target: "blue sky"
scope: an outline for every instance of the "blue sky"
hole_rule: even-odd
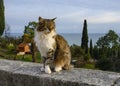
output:
[[[9,24],[10,28],[11,28],[11,32],[15,33],[22,33],[24,29],[24,26],[28,24],[28,22],[33,21],[37,21],[39,16],[43,17],[44,18],[52,18],[57,17],[56,22],[56,29],[58,33],[81,33],[83,28],[83,23],[84,19],[87,19],[88,27],[88,32],[91,33],[104,33],[108,32],[109,29],[112,29],[118,33],[120,33],[120,4],[119,6],[120,0],[80,0],[4,0],[5,6],[5,15],[6,23]]]

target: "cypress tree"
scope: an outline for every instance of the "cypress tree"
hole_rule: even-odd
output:
[[[86,54],[88,53],[88,37],[87,24],[87,20],[84,20],[83,29],[81,42],[81,48],[84,49]]]
[[[93,56],[93,48],[92,39],[90,39],[90,54],[92,58]]]
[[[5,26],[5,22],[4,11],[4,4],[3,0],[0,0],[0,36],[1,36],[4,30]]]
[[[94,44],[93,51],[93,58],[97,60],[101,58],[99,58],[100,56],[99,48],[95,45]]]

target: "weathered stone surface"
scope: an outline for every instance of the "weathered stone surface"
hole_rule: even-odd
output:
[[[0,86],[120,86],[120,73],[111,72],[96,70],[85,69],[75,68],[71,70],[68,71],[64,70],[60,72],[55,72],[51,74],[45,74],[45,73],[40,71],[40,69],[42,65],[38,63],[21,62],[19,61],[1,60],[0,61]]]

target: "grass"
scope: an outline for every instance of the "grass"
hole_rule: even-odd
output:
[[[95,69],[95,64],[86,63],[83,67],[84,68],[91,69]]]
[[[24,55],[24,57],[23,59],[23,55],[19,55],[18,57],[15,53],[12,53],[14,52],[7,49],[4,49],[0,48],[0,59],[5,59],[14,60],[15,56],[16,58],[16,60],[24,61],[28,62],[32,62],[32,56],[33,55],[29,54]],[[41,62],[40,55],[38,51],[36,54],[36,62]]]
[[[16,56],[16,60],[20,60],[28,62],[32,62],[32,55],[31,54],[27,54],[23,56],[23,55]],[[36,61],[37,63],[41,62],[40,56],[39,52],[37,52],[36,57]]]
[[[83,59],[78,58],[76,59],[77,58],[73,59],[77,61],[74,63],[74,65],[75,67],[80,68],[95,69],[96,69],[95,64],[97,63],[94,62],[86,61]],[[73,58],[74,58],[74,57],[73,56]]]

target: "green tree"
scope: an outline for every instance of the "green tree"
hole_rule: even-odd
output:
[[[86,53],[88,54],[85,54],[84,59],[84,61],[89,62],[89,61],[91,58],[90,53]]]
[[[87,24],[87,20],[84,20],[83,29],[81,42],[81,48],[84,49],[86,54],[88,53],[88,37]]]
[[[98,48],[98,51],[99,49],[98,56],[99,58],[96,64],[96,68],[97,67],[103,70],[109,70],[116,71],[120,71],[119,67],[120,63],[120,57],[119,59],[120,55],[120,43],[118,34],[116,34],[113,30],[109,30],[108,33],[107,32],[104,36],[100,37],[98,41],[97,42],[97,49],[94,51],[96,52]]]
[[[24,34],[28,34],[32,39],[34,36],[34,29],[36,28],[37,24],[35,21],[31,21],[33,22],[29,22],[27,26],[25,26]]]
[[[104,37],[100,37],[96,43],[99,48],[108,47],[109,46],[109,42],[106,40],[106,36],[102,36]]]
[[[99,58],[99,48],[95,45],[93,49],[93,58],[96,60],[100,59]]]
[[[115,57],[113,56],[118,57],[118,52],[119,48],[118,50],[119,44],[119,37],[113,30],[109,30],[109,32],[105,34],[105,36],[99,38],[99,40],[97,41],[97,45],[100,49],[101,51],[100,55],[101,53],[101,55],[104,54],[108,57]]]
[[[110,48],[117,46],[118,48],[119,41],[119,37],[117,33],[116,35],[116,32],[112,30],[108,30],[110,31],[106,34],[106,39],[109,43],[109,47],[112,47]]]
[[[72,57],[76,57],[80,59],[84,59],[83,58],[85,55],[85,53],[81,47],[77,45],[74,44],[70,47],[71,51]]]
[[[93,59],[93,48],[92,39],[90,39],[90,54]]]
[[[37,24],[37,22],[33,21],[31,22],[29,22],[27,26],[25,26],[24,34],[23,37],[23,41],[27,43],[31,43],[33,41],[34,33],[34,29],[36,28]]]
[[[119,40],[119,36],[112,30],[108,30],[110,31],[106,34],[105,35],[105,36],[99,38],[99,40],[97,42],[97,46],[100,48],[107,47],[111,48],[117,46],[118,48]]]
[[[0,37],[2,35],[5,28],[5,22],[4,9],[4,1],[2,0],[0,0]]]

